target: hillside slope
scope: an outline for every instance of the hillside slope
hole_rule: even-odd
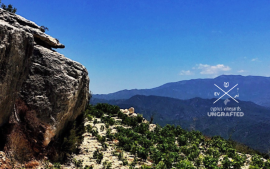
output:
[[[93,100],[92,104],[103,102],[119,106],[121,108],[128,108],[132,106],[139,112],[143,114],[146,119],[150,120],[152,115],[154,118],[154,122],[163,126],[167,124],[172,124],[179,125],[185,129],[189,130],[194,129],[201,131],[203,134],[211,136],[218,135],[227,139],[231,136],[232,139],[245,144],[262,152],[268,153],[270,146],[269,139],[270,141],[270,133],[268,129],[270,128],[270,109],[265,107],[260,106],[253,103],[239,100],[239,104],[233,101],[229,102],[226,106],[224,104],[224,100],[219,101],[213,105],[214,99],[208,99],[196,98],[185,100],[175,99],[166,97],[154,96],[147,96],[137,95],[125,100]],[[239,107],[244,114],[244,117],[209,117],[207,113],[210,112],[211,107]]]
[[[213,168],[241,168],[245,169],[252,168],[270,168],[270,161],[263,158],[259,155],[253,152],[249,154],[242,153],[235,149],[232,143],[219,137],[206,137],[197,131],[188,132],[179,126],[176,127],[168,125],[162,128],[159,125],[151,124],[138,114],[134,113],[134,108],[119,110],[117,106],[112,106],[105,104],[99,104],[94,107],[89,107],[85,114],[88,119],[85,124],[87,131],[84,135],[84,140],[80,146],[80,153],[71,157],[71,162],[65,165],[65,167],[81,167],[98,169],[107,168],[140,168],[144,169],[149,168],[154,168],[158,169],[167,168],[187,169],[204,168],[208,169]]]

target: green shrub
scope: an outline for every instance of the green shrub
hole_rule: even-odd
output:
[[[206,154],[207,154],[215,158],[217,158],[221,155],[220,154],[217,148],[210,147],[206,152]],[[230,155],[229,157],[231,157]]]
[[[206,168],[209,169],[216,169],[217,167],[218,159],[216,158],[214,158],[210,156],[206,156],[203,160],[203,162]]]
[[[92,126],[91,125],[87,125],[86,128],[87,132],[91,133],[92,131]]]
[[[242,157],[236,153],[233,159],[234,159],[233,167],[236,169],[240,169],[242,165],[243,167],[244,164],[246,159],[243,157]]]
[[[252,156],[252,164],[253,166],[257,166],[262,168],[264,166],[264,162],[263,161],[259,155],[256,155]]]
[[[188,140],[185,136],[186,135],[183,135],[179,136],[177,140],[179,145],[179,146],[183,146],[186,145]]]
[[[103,165],[104,167],[102,168],[107,169],[111,169],[112,165],[112,163],[111,162],[107,162],[107,159],[104,163],[103,161]]]
[[[111,118],[108,120],[109,125],[114,125],[115,123],[115,119]]]
[[[249,169],[262,169],[260,167],[251,165],[250,164]]]
[[[194,161],[194,159],[198,157],[200,152],[199,150],[194,150],[196,151],[192,151],[188,156],[188,159]]]
[[[17,9],[10,4],[7,6],[4,4],[2,3],[1,5],[1,0],[0,0],[1,8],[7,11],[12,13],[16,13],[17,11]]]
[[[152,167],[151,166],[143,165],[142,164],[141,169],[152,169]]]
[[[90,166],[90,168],[87,164],[84,168],[85,169],[94,169],[93,165]]]
[[[201,158],[197,158],[195,161],[195,164],[198,168],[202,163],[202,159]]]
[[[98,123],[97,119],[94,119],[93,123],[94,125]]]
[[[111,129],[109,129],[106,131],[106,135],[107,139],[112,141],[115,137],[115,135],[111,134]]]
[[[59,147],[59,151],[60,157],[63,159],[59,159],[56,161],[62,161],[66,160],[64,159],[68,154],[77,153],[79,152],[78,146],[82,143],[83,137],[83,133],[85,133],[85,128],[83,122],[83,115],[81,115],[77,117],[77,119],[73,122],[69,122],[68,126],[63,132],[61,137],[59,138],[63,138],[63,141],[59,140],[60,143],[62,143]],[[53,156],[52,158],[54,158]]]
[[[75,165],[75,167],[82,167],[82,165],[83,161],[81,160],[76,160],[74,157],[73,162]]]
[[[54,169],[60,169],[61,168],[61,164],[59,163],[54,163]]]
[[[146,134],[147,131],[149,131],[149,124],[147,123],[141,123],[139,126],[135,127],[134,131],[139,133],[142,134]]]
[[[93,116],[89,114],[86,115],[86,116],[89,121],[92,121],[93,120]]]
[[[91,132],[92,136],[98,137],[98,135],[99,137],[98,132],[96,128],[93,128]]]
[[[222,165],[224,169],[228,169],[233,167],[233,163],[229,160],[228,156],[226,156],[223,158]]]
[[[118,159],[121,160],[123,159],[123,151],[121,151],[118,156]]]
[[[148,156],[149,150],[146,149],[142,147],[138,147],[138,152],[137,150],[138,157],[139,157],[144,160],[146,160]]]
[[[179,169],[195,169],[195,168],[190,161],[186,160],[182,160],[180,161],[176,164],[176,168]]]
[[[119,111],[120,109],[118,106],[110,105],[106,103],[98,103],[95,107],[95,108],[107,113],[108,114],[116,115]]]
[[[103,136],[97,135],[97,139],[102,145],[106,140],[106,136]]]
[[[101,110],[93,109],[91,110],[91,114],[92,114],[98,118],[101,118],[104,114],[105,113]]]
[[[270,167],[270,160],[268,159],[264,164],[264,165],[263,169],[269,169]]]
[[[100,164],[103,158],[103,153],[98,150],[100,149],[98,149],[94,152],[93,157],[93,158],[97,160],[95,161],[99,164]]]
[[[101,150],[106,151],[108,147],[107,143],[102,143],[102,147],[103,149]]]
[[[228,157],[233,158],[234,158],[236,154],[236,150],[232,148],[229,148],[227,151],[227,153]]]
[[[128,165],[128,163],[127,159],[123,159],[122,162],[123,162],[123,166]]]
[[[143,117],[141,114],[137,114],[136,120],[138,123],[142,123]]]
[[[101,125],[100,130],[102,133],[104,130],[104,125]]]
[[[156,165],[156,169],[166,169],[166,166],[164,162],[162,161],[158,161],[160,162]]]

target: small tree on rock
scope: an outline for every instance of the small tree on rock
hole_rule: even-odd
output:
[[[1,5],[1,0],[0,0],[1,8],[7,11],[12,13],[16,13],[17,11],[16,7],[15,9],[10,3],[7,7],[5,4],[2,3]]]
[[[44,26],[41,26],[41,31],[44,32],[47,30],[48,32],[49,30],[49,28]]]

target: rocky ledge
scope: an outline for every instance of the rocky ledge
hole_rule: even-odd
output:
[[[43,46],[55,48],[64,48],[66,47],[62,44],[58,42],[60,41],[44,33],[45,31],[43,27],[41,26],[39,26],[33,22],[26,19],[20,16],[13,13],[8,12],[0,8],[0,24],[5,25],[12,29],[15,28],[19,29],[25,32],[32,34],[35,39],[35,43],[41,43]]]

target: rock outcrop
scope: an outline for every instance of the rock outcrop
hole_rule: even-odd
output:
[[[43,46],[55,48],[64,48],[66,47],[62,44],[58,42],[60,41],[44,33],[45,31],[43,27],[38,25],[31,21],[27,20],[24,18],[20,16],[13,13],[8,12],[2,9],[0,9],[0,21],[1,25],[5,25],[9,27],[10,28],[16,28],[24,32],[30,33],[35,39],[36,44],[37,43],[41,43]]]
[[[31,65],[28,77],[23,84],[21,91],[21,97],[31,109],[36,111],[38,117],[45,123],[51,125],[48,129],[43,145],[47,145],[52,137],[63,129],[67,121],[73,120],[84,110],[85,106],[88,102],[88,93],[89,83],[88,74],[85,68],[80,64],[64,57],[63,55],[43,47],[39,45],[35,45],[31,59],[32,64]],[[47,134],[51,132],[55,133],[53,135]]]
[[[65,46],[56,39],[44,33],[44,29],[33,22],[29,21],[22,17],[4,10],[0,8],[0,126],[11,122],[20,125],[25,125],[28,131],[29,126],[33,126],[31,132],[37,131],[39,133],[33,142],[41,142],[45,148],[54,136],[58,136],[68,122],[74,120],[85,108],[89,99],[89,82],[88,73],[85,67],[78,63],[67,58],[51,49],[54,48],[64,48]],[[27,111],[31,112],[27,119],[21,116],[29,114]],[[21,110],[25,105],[27,110]],[[31,119],[35,119],[35,122],[31,122]],[[26,138],[29,140],[32,138]]]

